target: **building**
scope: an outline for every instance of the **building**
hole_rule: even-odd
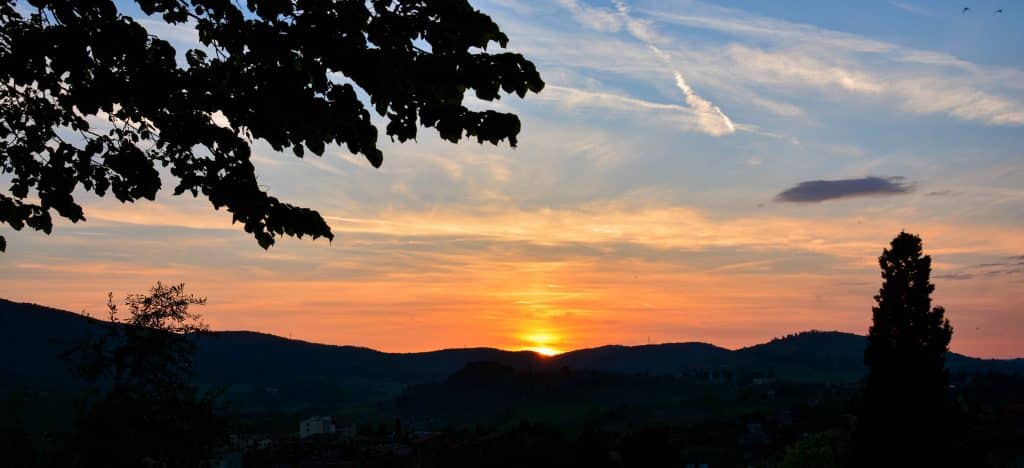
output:
[[[336,428],[331,418],[326,416],[315,416],[300,422],[299,435],[300,438],[305,438],[316,435],[325,434],[332,434],[336,432]]]

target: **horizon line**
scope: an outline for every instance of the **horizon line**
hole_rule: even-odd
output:
[[[267,336],[284,340],[320,346],[357,348],[384,354],[400,355],[405,354],[424,354],[447,351],[468,350],[490,350],[515,353],[520,352],[530,352],[541,358],[553,358],[575,352],[610,347],[636,348],[656,346],[692,344],[706,345],[732,352],[768,344],[774,341],[808,333],[835,333],[855,336],[867,339],[867,335],[853,332],[838,330],[824,330],[812,328],[786,334],[780,337],[774,337],[768,340],[732,348],[702,341],[666,341],[654,343],[629,344],[611,343],[556,352],[551,354],[539,352],[536,347],[521,347],[517,349],[508,349],[495,346],[458,346],[417,351],[388,351],[368,346],[349,344],[336,344],[312,341],[301,338],[288,337],[270,332],[254,330],[236,329],[206,330],[206,333],[244,333]],[[17,301],[4,298],[0,298],[0,302],[43,308],[92,320],[105,323],[113,323],[108,320],[83,313],[32,302]],[[986,357],[972,356],[954,351],[950,348],[949,353],[973,359],[1003,361],[1024,360],[1024,356],[1004,357]]]

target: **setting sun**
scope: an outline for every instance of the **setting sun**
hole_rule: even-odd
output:
[[[545,356],[553,356],[561,353],[561,351],[553,348],[540,346],[542,347],[536,347],[528,348],[527,351],[532,351]]]
[[[520,340],[527,344],[520,349],[532,351],[545,356],[553,356],[561,353],[562,351],[554,346],[554,345],[562,342],[562,337],[550,331],[545,330],[543,331],[531,331],[520,336]]]
[[[0,357],[0,446],[0,458],[13,466],[498,466],[538,468],[574,466],[1020,466],[1024,459],[1024,58],[1024,0],[741,1],[737,0],[390,0],[384,1],[0,0]]]

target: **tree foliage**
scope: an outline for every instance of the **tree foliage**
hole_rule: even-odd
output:
[[[845,466],[849,442],[847,433],[837,430],[830,430],[823,432],[810,434],[795,443],[785,450],[778,465],[779,468],[839,468]]]
[[[455,143],[465,137],[496,144],[506,139],[513,147],[521,127],[517,115],[489,110],[470,110],[463,101],[468,90],[485,102],[499,99],[502,92],[524,96],[545,86],[534,65],[519,54],[486,52],[491,42],[506,48],[509,39],[490,18],[463,0],[250,0],[243,3],[220,0],[135,0],[139,9],[172,27],[195,28],[202,46],[184,52],[184,63],[178,63],[176,49],[123,12],[114,0],[27,0],[32,9],[26,13],[14,0],[0,0],[0,174],[12,174],[9,192],[0,194],[0,222],[19,230],[26,226],[50,234],[53,213],[77,223],[86,217],[74,194],[77,187],[100,196],[110,193],[123,203],[154,198],[162,185],[160,166],[178,181],[172,192],[206,197],[216,209],[223,207],[266,249],[282,235],[334,238],[329,226],[317,212],[280,201],[260,188],[251,158],[251,144],[262,139],[275,150],[322,156],[328,143],[341,145],[379,167],[384,157],[377,145],[378,131],[370,110],[380,116],[387,136],[402,142],[416,138],[419,126],[433,128],[444,139]],[[0,252],[7,246],[0,236]]]
[[[923,254],[922,242],[918,236],[901,232],[879,258],[884,283],[877,294],[864,360],[869,369],[862,395],[855,434],[855,451],[858,466],[943,466],[950,461],[956,417],[949,393],[945,358],[953,331],[942,307],[932,307],[931,298],[934,286],[930,281],[931,257]]]
[[[73,443],[76,463],[81,466],[200,466],[222,441],[224,422],[219,410],[216,392],[202,392],[191,383],[195,347],[191,337],[207,329],[199,315],[190,311],[189,307],[205,304],[205,299],[186,293],[184,284],[168,286],[158,282],[147,294],[131,294],[123,301],[129,313],[123,318],[111,295],[108,301],[110,320],[105,334],[82,343],[66,354],[74,373],[97,386],[99,397],[85,407],[78,420]]]

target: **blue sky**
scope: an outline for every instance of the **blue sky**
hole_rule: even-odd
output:
[[[473,104],[517,112],[524,122],[519,148],[443,143],[427,130],[416,143],[384,144],[385,162],[380,170],[336,147],[322,158],[299,159],[256,145],[260,178],[275,196],[321,211],[339,236],[333,243],[286,240],[265,253],[221,212],[210,211],[206,202],[162,195],[157,202],[125,207],[112,200],[89,200],[84,225],[61,224],[50,237],[1,229],[11,245],[0,259],[0,296],[98,312],[107,291],[136,291],[155,281],[184,280],[211,299],[206,315],[216,328],[246,328],[334,343],[350,343],[400,351],[468,345],[571,348],[611,343],[701,340],[736,347],[811,327],[865,333],[878,276],[875,258],[900,229],[921,234],[935,261],[937,296],[956,326],[953,350],[988,356],[1024,356],[1021,288],[1024,278],[1024,57],[1019,53],[1024,9],[996,2],[702,2],[680,1],[491,0],[472,3],[493,17],[511,39],[509,47],[535,61],[549,86],[539,95]],[[144,25],[182,50],[194,45],[195,31],[142,18]],[[798,186],[814,192],[803,202],[786,201],[779,194]]]

